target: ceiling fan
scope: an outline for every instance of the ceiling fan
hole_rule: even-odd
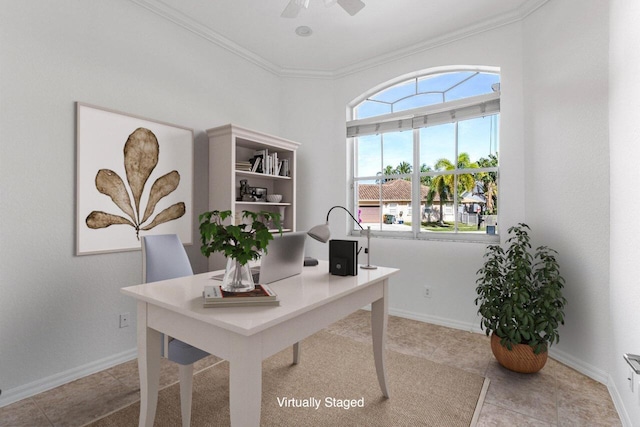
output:
[[[327,8],[337,3],[348,13],[352,16],[359,12],[366,5],[360,0],[322,0]],[[288,18],[295,18],[301,9],[308,8],[310,0],[290,0],[283,12],[282,11],[281,17]]]

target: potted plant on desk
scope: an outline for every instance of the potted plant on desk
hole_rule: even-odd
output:
[[[245,292],[253,290],[255,287],[249,267],[249,261],[258,259],[267,249],[268,242],[274,238],[267,225],[272,222],[281,234],[280,214],[263,211],[258,212],[248,211],[242,211],[243,223],[238,225],[225,225],[224,221],[233,214],[230,210],[222,211],[215,210],[203,213],[199,216],[201,240],[201,253],[208,257],[214,252],[222,252],[227,259],[226,267],[222,285],[223,290],[231,292]]]
[[[530,238],[527,232],[530,228],[525,224],[521,223],[516,226],[509,228],[508,232],[511,237],[507,239],[508,248],[505,252],[499,245],[489,245],[484,265],[478,272],[475,304],[480,306],[478,312],[482,316],[481,327],[486,330],[487,335],[491,334],[491,348],[498,362],[506,368],[517,372],[530,373],[540,371],[546,362],[548,346],[559,341],[558,328],[560,324],[564,324],[564,308],[566,301],[561,292],[565,281],[559,271],[559,265],[555,257],[556,251],[545,246],[538,247],[532,256]]]

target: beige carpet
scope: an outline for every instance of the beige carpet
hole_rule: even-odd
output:
[[[424,359],[387,350],[387,369],[391,398],[383,398],[377,381],[371,346],[329,332],[321,331],[302,342],[301,364],[291,365],[292,349],[287,349],[263,361],[263,388],[261,426],[385,426],[436,426],[449,427],[474,425],[488,384],[483,377]],[[228,362],[222,362],[197,374],[194,380],[192,426],[229,426],[228,388]],[[180,426],[179,385],[175,384],[160,391],[155,426]],[[114,427],[137,426],[139,407],[138,401],[89,425],[93,427]],[[310,402],[312,397],[321,402],[318,409],[305,407],[281,407],[279,401],[291,399]],[[327,398],[331,403],[351,399],[364,403],[363,407],[347,408],[327,405]]]

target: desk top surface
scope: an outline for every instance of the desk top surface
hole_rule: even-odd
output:
[[[170,310],[201,321],[246,335],[250,335],[278,323],[367,287],[388,278],[400,270],[381,266],[373,270],[359,269],[359,274],[355,276],[337,276],[328,274],[328,261],[320,261],[317,266],[304,267],[302,274],[271,283],[268,286],[277,294],[280,301],[280,306],[232,307],[203,308],[203,287],[222,283],[211,278],[217,272],[210,272],[174,279],[121,288],[121,292],[127,295],[162,308]]]

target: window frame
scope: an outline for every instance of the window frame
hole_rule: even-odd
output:
[[[493,93],[478,95],[450,101],[358,120],[353,120],[355,108],[365,100],[391,87],[412,79],[419,79],[426,76],[444,73],[474,71],[488,73],[500,74],[499,68],[491,67],[441,67],[430,71],[402,76],[378,86],[357,98],[347,106],[347,141],[349,189],[349,207],[352,212],[359,207],[359,197],[356,183],[384,178],[393,179],[410,178],[412,185],[412,196],[409,204],[413,207],[417,201],[422,206],[420,178],[424,176],[436,176],[444,173],[456,176],[468,173],[475,174],[485,172],[494,172],[497,176],[498,195],[500,192],[500,165],[495,167],[466,169],[455,169],[448,171],[438,171],[422,172],[414,165],[420,165],[420,144],[419,131],[429,125],[417,126],[413,122],[415,117],[425,118],[429,115],[454,112],[449,121],[441,120],[435,124],[456,123],[456,134],[459,122],[479,117],[498,115],[498,127],[497,131],[499,136],[500,99],[501,95],[499,89]],[[356,164],[358,157],[356,139],[359,135],[353,133],[353,126],[375,125],[383,122],[401,126],[403,120],[406,130],[407,120],[411,121],[411,127],[413,134],[413,161],[414,169],[411,174],[403,174],[368,176],[355,176]],[[421,230],[419,221],[413,221],[411,231],[371,230],[372,235],[381,237],[433,241],[450,241],[491,243],[500,242],[500,234],[485,234],[461,232],[438,232]],[[480,112],[472,112],[461,118],[455,117],[455,111],[461,108],[485,105],[486,102],[497,102],[497,109],[493,106],[487,114],[483,106]],[[358,236],[362,234],[360,229],[354,224],[350,229],[349,234]],[[380,206],[379,220],[381,225],[383,214],[382,206],[384,202],[380,193],[379,207]],[[456,196],[452,208],[455,214],[458,210],[458,198]],[[459,140],[456,135],[456,148],[455,158],[458,157]],[[504,201],[500,198],[497,206],[503,206]],[[497,213],[499,225],[500,212],[504,208],[499,208]],[[365,135],[377,134],[370,130]],[[455,219],[456,228],[459,221]]]

